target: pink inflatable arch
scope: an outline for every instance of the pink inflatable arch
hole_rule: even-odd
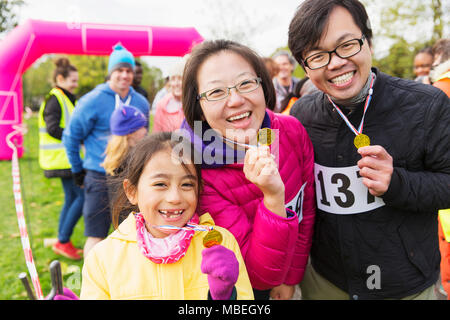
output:
[[[10,32],[0,43],[0,160],[10,160],[12,156],[12,150],[7,145],[5,139],[10,132],[14,131],[13,126],[22,124],[23,99],[22,94],[22,74],[41,56],[49,53],[83,55],[109,55],[117,42],[121,42],[126,48],[136,56],[150,55],[157,56],[183,56],[190,51],[193,46],[203,40],[200,34],[193,28],[156,27],[127,25],[115,25],[84,23],[75,25],[63,22],[51,22],[35,20],[29,20]],[[18,154],[20,158],[23,154],[23,136],[17,136],[12,139],[18,147]]]

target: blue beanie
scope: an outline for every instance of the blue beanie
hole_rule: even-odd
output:
[[[114,110],[110,119],[110,129],[112,134],[120,136],[124,136],[130,134],[147,125],[147,120],[144,114],[140,110],[136,108],[131,106],[124,105]]]
[[[109,57],[108,70],[108,74],[110,74],[115,70],[122,67],[127,67],[133,69],[134,69],[135,65],[135,61],[133,55],[124,47],[119,43],[114,46],[113,51],[110,55]]]

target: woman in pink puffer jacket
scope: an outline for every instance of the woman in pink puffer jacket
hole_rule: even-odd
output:
[[[182,102],[186,119],[181,128],[196,145],[197,157],[202,163],[203,190],[200,199],[199,214],[209,212],[217,225],[227,228],[237,239],[257,298],[267,299],[269,295],[276,299],[288,299],[293,296],[295,285],[302,280],[311,245],[315,212],[315,201],[312,145],[306,131],[297,119],[269,111],[275,105],[275,92],[269,75],[262,61],[255,52],[244,46],[227,40],[205,41],[194,48],[186,64],[183,79],[183,93]],[[273,140],[269,147],[256,144],[268,139],[263,136],[257,137],[260,128],[270,128]]]

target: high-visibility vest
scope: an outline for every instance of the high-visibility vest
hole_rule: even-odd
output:
[[[435,80],[437,81],[447,78],[449,78],[450,80],[450,71],[448,71],[446,72],[440,76]]]
[[[64,94],[62,90],[54,87],[41,105],[39,111],[38,126],[39,124],[39,163],[41,168],[45,170],[67,169],[71,168],[64,146],[61,140],[55,138],[49,135],[46,128],[46,124],[44,120],[44,115],[43,115],[46,103],[51,95],[54,95],[57,99],[61,108],[61,112],[60,127],[63,128],[67,127],[74,109],[74,106],[68,97]]]
[[[439,220],[441,224],[442,230],[444,234],[444,236],[447,242],[450,242],[450,209],[441,209],[443,210],[439,210],[438,214],[439,216]]]

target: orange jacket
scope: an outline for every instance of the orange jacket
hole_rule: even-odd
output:
[[[282,114],[289,115],[290,111],[290,110],[294,104],[298,99],[297,97],[292,97],[289,102],[286,108],[285,109],[282,113]]]
[[[449,98],[450,96],[450,71],[447,71],[447,72],[440,76],[438,80],[433,83],[433,87],[434,86],[440,89],[446,93]]]

